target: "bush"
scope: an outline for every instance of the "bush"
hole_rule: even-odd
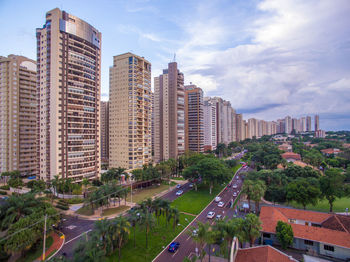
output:
[[[5,190],[9,190],[10,188],[10,186],[8,185],[3,185],[5,186],[0,186],[0,189]]]
[[[17,178],[12,178],[8,181],[8,185],[11,187],[16,188],[22,188],[20,187],[24,186],[24,184],[22,180],[23,179]]]
[[[66,199],[67,203],[70,204],[79,204],[84,202],[84,199],[78,198],[74,198],[70,199]]]
[[[63,206],[69,207],[68,206],[68,204],[66,200],[59,199],[61,200],[58,201],[58,205]]]
[[[57,206],[56,204],[56,208],[58,208],[62,210],[67,210],[70,208],[67,206],[63,206],[58,204]]]
[[[5,191],[0,190],[0,195],[7,195],[7,192]]]

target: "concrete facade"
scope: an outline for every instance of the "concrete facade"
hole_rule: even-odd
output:
[[[109,167],[121,167],[130,170],[140,168],[144,165],[152,162],[151,151],[151,122],[152,106],[151,101],[152,97],[151,84],[151,63],[144,58],[131,53],[114,56],[113,61],[113,65],[110,69],[110,88],[109,129],[110,140],[109,157]]]
[[[101,101],[101,118],[100,116],[101,122],[101,162],[106,163],[110,162],[109,161],[109,102],[107,101]]]
[[[23,56],[10,55],[7,57],[0,57],[0,95],[1,99],[0,108],[0,121],[1,125],[0,134],[0,145],[1,149],[0,156],[0,172],[19,170],[22,175],[37,175],[37,111],[36,62]]]
[[[39,161],[38,168],[41,179],[50,180],[57,175],[64,178],[70,178],[79,183],[83,178],[94,179],[100,174],[100,96],[101,38],[101,33],[93,27],[81,19],[56,8],[46,13],[46,20],[44,26],[36,30],[37,38],[37,84],[39,92],[38,101],[39,106],[38,125],[39,134],[38,141],[38,157]]]
[[[217,118],[216,107],[216,103],[205,98],[204,103],[204,146],[208,148],[210,148],[210,150],[215,150],[217,145]]]

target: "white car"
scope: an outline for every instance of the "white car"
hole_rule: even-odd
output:
[[[211,219],[215,216],[215,212],[210,211],[207,215],[208,220],[209,219]]]
[[[184,191],[180,190],[176,192],[176,196],[179,196],[183,194],[183,192]]]
[[[235,191],[233,194],[233,197],[236,197],[237,195],[237,193]]]
[[[216,220],[221,220],[223,218],[222,215],[218,214],[216,217]]]
[[[231,187],[235,189],[238,187],[237,184],[235,184]]]
[[[221,201],[221,197],[216,197],[215,200],[215,202],[220,202]]]
[[[218,207],[224,207],[224,202],[220,201],[218,204]]]
[[[179,185],[178,183],[176,186],[177,189],[180,189],[181,187],[180,183]]]
[[[190,185],[189,183],[189,187],[192,188],[194,188],[192,187],[194,186],[192,182]]]

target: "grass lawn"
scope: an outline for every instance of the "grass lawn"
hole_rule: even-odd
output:
[[[337,199],[333,204],[333,212],[345,212],[345,208],[350,208],[350,198],[343,197],[345,198]],[[325,212],[329,212],[329,204],[327,200],[320,200],[317,205],[313,206],[314,205],[308,205],[307,204],[306,209],[311,210]],[[294,202],[291,202],[290,205],[296,208],[298,208],[303,209],[302,205],[300,205]]]
[[[222,185],[218,185],[214,186],[211,196],[209,193],[209,185],[202,184],[198,186],[198,190],[196,192],[194,189],[186,193],[179,197],[171,203],[171,206],[178,208],[179,211],[185,212],[196,215],[200,213],[218,193],[222,190],[223,186]]]
[[[91,205],[88,205],[84,206],[77,210],[76,213],[81,215],[90,216],[94,214],[94,210],[91,209]]]
[[[148,236],[148,247],[146,250],[146,240],[145,229],[137,227],[136,232],[136,246],[134,249],[133,242],[133,228],[131,228],[130,234],[130,238],[127,244],[122,248],[121,255],[121,261],[135,262],[142,261],[152,261],[163,249],[166,246],[183,230],[194,217],[181,214],[180,217],[180,226],[176,226],[175,231],[172,226],[172,220],[170,221],[170,225],[166,226],[165,220],[162,216],[160,219],[160,225],[154,226]],[[113,262],[118,260],[118,251],[116,251],[107,261]],[[187,218],[188,222],[184,219]]]
[[[138,203],[148,198],[150,198],[159,193],[169,188],[169,185],[166,185],[162,184],[159,186],[156,185],[142,189],[137,189],[137,191],[133,189],[133,194],[132,199],[134,203]],[[131,202],[130,192],[127,197],[127,201],[130,202]]]
[[[19,262],[31,262],[35,260],[42,255],[43,249],[43,242],[41,241],[39,241],[39,243],[33,247],[23,256],[16,261]],[[53,243],[53,238],[50,236],[46,238],[46,246],[45,250],[48,250],[51,246]]]
[[[120,213],[130,208],[128,207],[130,206],[121,205],[121,206],[105,209],[102,211],[102,216],[108,216],[113,214]]]

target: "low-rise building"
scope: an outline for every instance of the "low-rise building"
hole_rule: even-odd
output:
[[[260,219],[262,222],[262,228],[261,230],[263,242],[271,244],[279,243],[276,234],[276,226],[278,221],[282,221],[290,224],[293,230],[294,237],[292,247],[296,249],[303,250],[322,256],[346,260],[350,258],[350,216],[332,214],[288,208],[265,206],[261,208]]]
[[[296,161],[300,161],[301,159],[301,158],[300,154],[299,154],[292,152],[287,152],[285,153],[284,153],[281,155],[284,160],[285,158],[288,162],[292,162],[294,163]]]
[[[321,150],[322,154],[326,155],[327,156],[333,155],[337,155],[342,152],[340,149],[336,148],[329,148],[327,149],[323,149]]]
[[[284,143],[280,145],[279,144],[278,149],[283,151],[286,152],[292,152],[292,145]]]

